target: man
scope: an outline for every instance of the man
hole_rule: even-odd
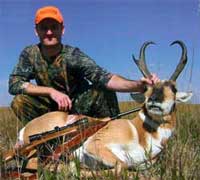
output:
[[[51,6],[47,6],[37,10],[35,17],[35,34],[39,37],[40,43],[26,47],[21,53],[18,64],[15,67],[9,78],[9,92],[14,95],[16,95],[12,102],[11,107],[19,119],[26,122],[49,111],[67,111],[70,113],[79,113],[91,116],[100,117],[113,116],[120,112],[115,91],[124,92],[143,91],[145,83],[151,84],[156,82],[159,79],[154,75],[150,78],[143,79],[138,81],[128,80],[118,75],[112,74],[101,68],[89,57],[78,49],[67,45],[63,45],[61,40],[65,30],[63,17],[58,8]],[[36,82],[36,84],[30,82],[33,78]]]

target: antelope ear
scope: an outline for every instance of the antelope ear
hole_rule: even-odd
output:
[[[145,99],[145,97],[143,93],[142,93],[136,92],[138,93],[130,93],[131,97],[135,102],[140,103],[144,103]]]
[[[186,102],[190,100],[193,94],[192,92],[177,92],[176,95],[176,101],[179,102]]]

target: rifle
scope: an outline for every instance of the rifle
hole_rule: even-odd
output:
[[[124,112],[116,115],[112,117],[102,118],[104,119],[99,119],[88,117],[87,116],[76,121],[75,123],[61,127],[56,127],[53,130],[40,133],[29,136],[30,142],[29,144],[17,149],[11,150],[4,153],[3,158],[4,162],[7,162],[13,159],[14,157],[19,156],[27,156],[32,150],[36,149],[36,147],[49,141],[63,136],[68,136],[72,138],[63,144],[65,145],[58,145],[54,153],[56,156],[60,156],[60,154],[68,149],[75,147],[75,145],[79,144],[99,130],[99,129],[103,127],[109,122],[116,119],[128,114],[139,111],[142,108],[138,107],[140,108],[135,108],[129,111]]]
[[[78,120],[75,123],[61,127],[56,127],[52,130],[36,134],[29,136],[30,143],[21,147],[17,149],[13,149],[8,151],[3,154],[3,158],[4,162],[7,162],[11,160],[16,156],[22,156],[20,155],[26,156],[39,145],[56,138],[66,135],[72,135],[77,133],[80,128],[81,127],[86,126],[87,123],[88,125],[88,121],[86,118],[82,118]]]

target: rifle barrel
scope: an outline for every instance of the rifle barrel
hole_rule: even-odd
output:
[[[137,108],[135,108],[131,110],[124,112],[121,113],[116,115],[116,116],[111,117],[111,120],[113,120],[121,117],[127,115],[141,110],[141,107]]]

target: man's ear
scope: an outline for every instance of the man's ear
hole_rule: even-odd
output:
[[[135,102],[140,103],[144,103],[145,101],[145,97],[143,93],[138,93],[140,92],[136,93],[130,93],[131,97]]]
[[[66,26],[62,25],[62,35],[64,35],[65,31],[65,27]]]
[[[190,100],[193,94],[192,92],[177,92],[176,95],[176,101],[179,102],[186,102]]]
[[[35,25],[34,31],[36,36],[38,36],[37,27]]]

